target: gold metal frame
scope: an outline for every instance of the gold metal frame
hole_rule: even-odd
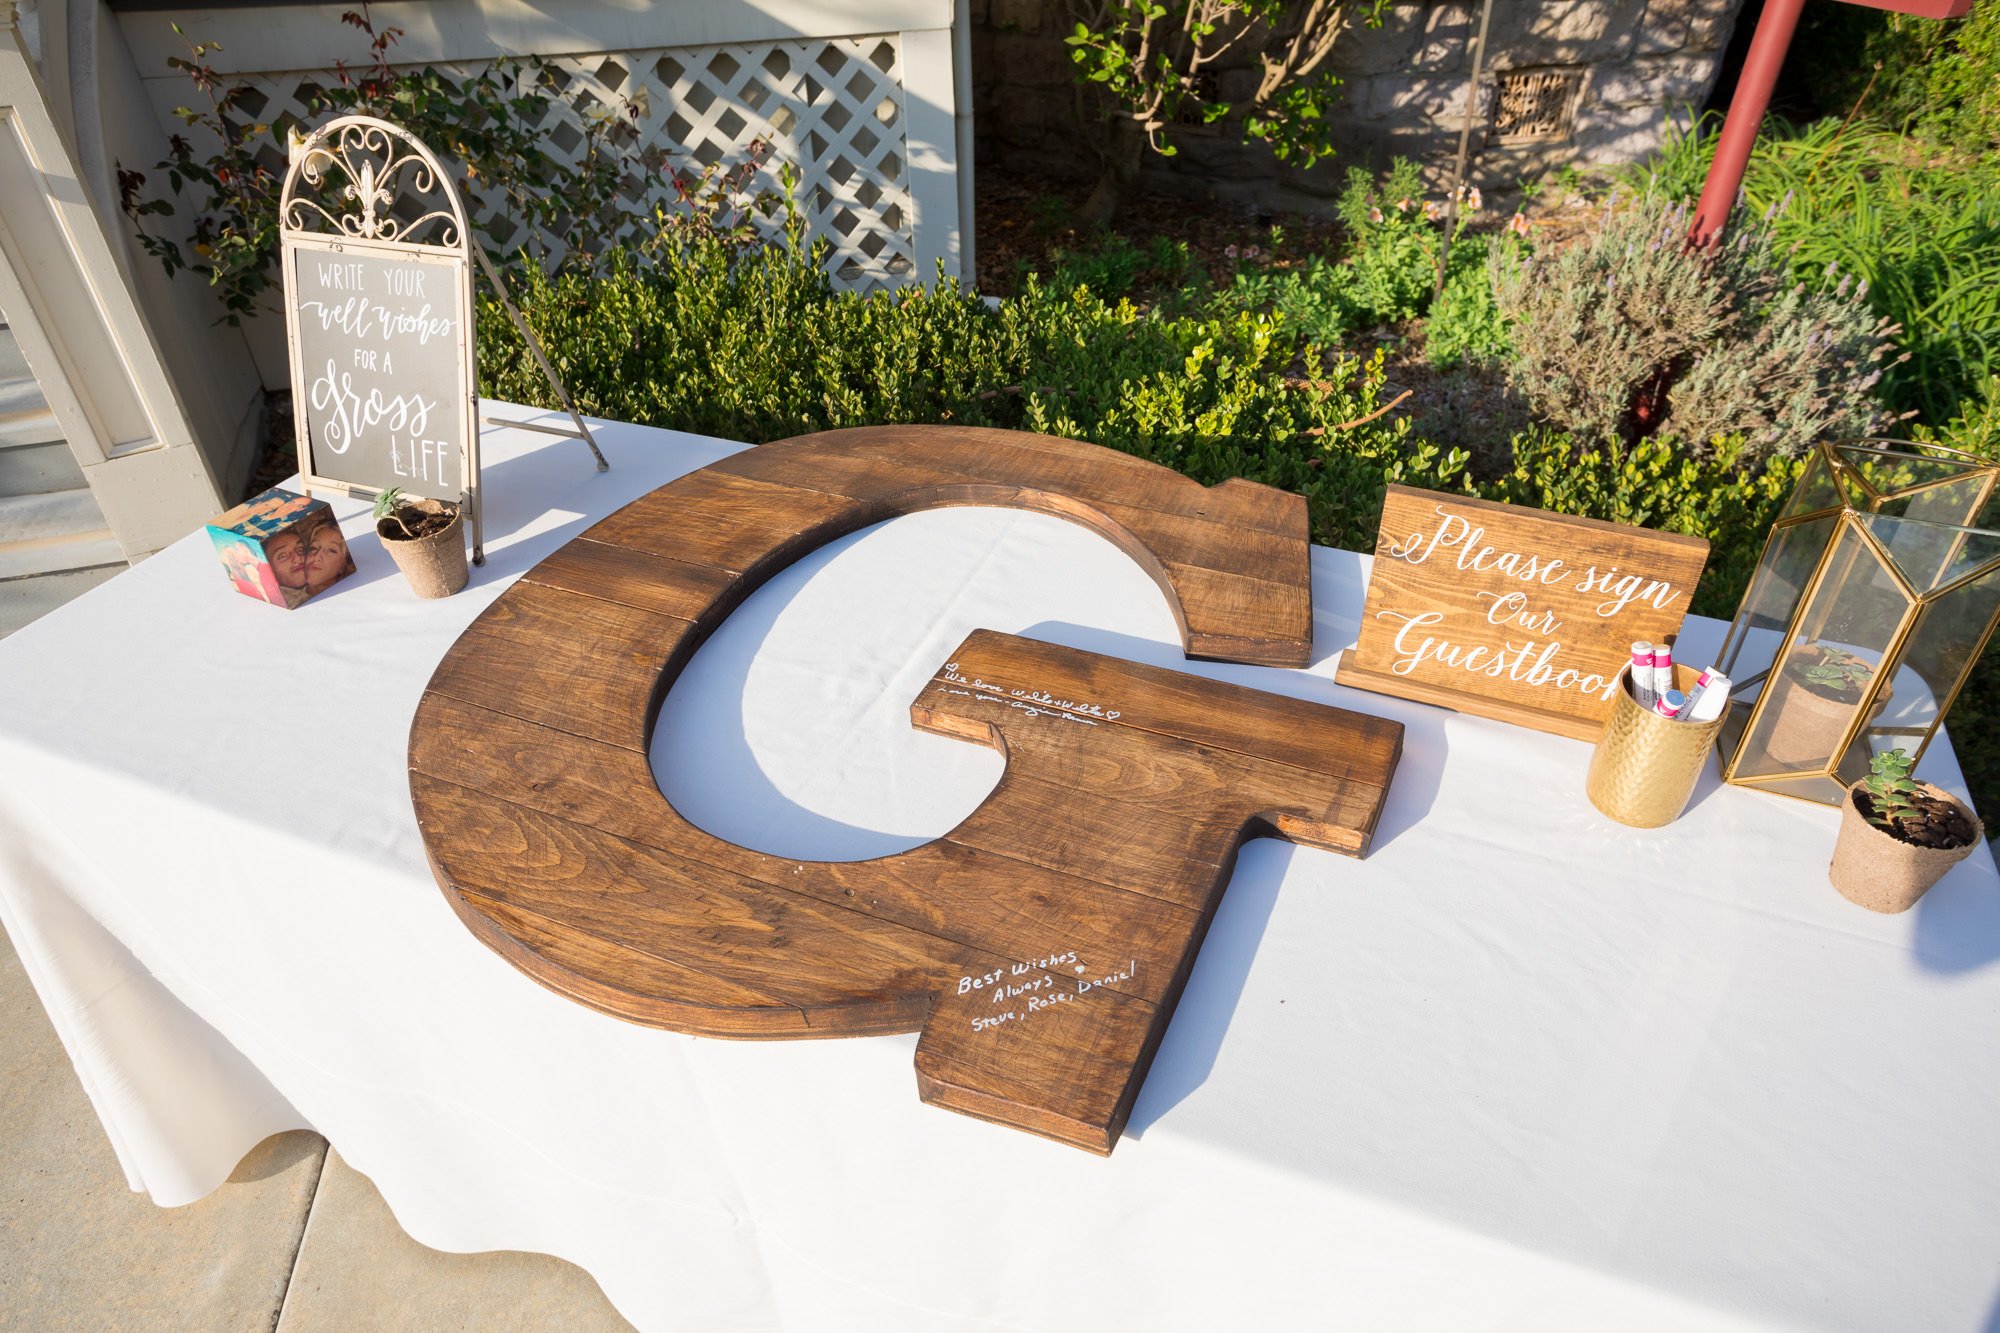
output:
[[[1833,517],[1835,521],[1809,575],[1800,587],[1769,668],[1746,673],[1736,688],[1759,685],[1755,699],[1733,702],[1720,743],[1723,779],[1731,784],[1766,789],[1820,779],[1824,791],[1818,796],[1772,789],[1772,794],[1824,804],[1839,804],[1849,783],[1840,776],[1841,764],[1864,735],[1920,737],[1913,754],[1920,759],[2000,626],[2000,606],[1984,626],[1975,630],[1973,648],[1926,726],[1873,724],[1925,610],[2000,568],[2000,554],[1930,590],[1919,592],[1865,521],[1886,505],[1946,485],[1978,479],[1982,482],[1958,524],[1900,517],[1899,521],[1959,531],[1953,562],[1969,537],[1983,530],[1972,526],[2000,486],[2000,465],[1938,445],[1871,439],[1818,445],[1819,461],[1842,503],[1789,515],[1774,522],[1747,590],[1718,653],[1718,665],[1727,675],[1750,641],[1749,609],[1776,548],[1788,530]],[[1742,773],[1747,737],[1757,733],[1773,694],[1771,679],[1788,652],[1821,636],[1803,623],[1829,583],[1845,583],[1860,552],[1854,550],[1839,575],[1831,572],[1834,554],[1850,532],[1892,581],[1906,603],[1867,689],[1821,768],[1757,774]],[[1876,486],[1841,454],[1855,450],[1957,466],[1958,474],[1885,490]],[[1860,508],[1850,501],[1857,492],[1867,500]]]

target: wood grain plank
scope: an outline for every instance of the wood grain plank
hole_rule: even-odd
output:
[[[1269,533],[1307,535],[1308,515],[1304,497],[1235,477],[1210,488],[1144,459],[1060,437],[980,427],[882,426],[832,431],[761,446],[759,450],[802,449],[843,457],[884,460],[901,468],[944,466],[961,477],[1005,482],[1078,498],[1099,495],[1167,516],[1207,519]],[[748,462],[744,453],[723,462],[740,466]]]
[[[474,703],[639,751],[646,749],[653,717],[670,675],[677,673],[696,641],[693,623],[541,584],[523,582],[512,588],[476,619],[444,658],[426,687],[430,692]]]
[[[864,501],[727,474],[711,468],[691,473],[635,501],[585,531],[585,539],[691,563],[746,572],[759,565],[780,567],[839,535],[877,521],[877,513]]]
[[[571,999],[630,1021],[699,1035],[751,1039],[793,1039],[846,1034],[820,1032],[809,1025],[802,1011],[740,986],[495,898],[469,892],[451,894],[459,913],[482,939],[544,986]],[[699,994],[698,1003],[676,998]]]
[[[420,737],[411,750],[411,771],[680,856],[689,862],[811,897],[1023,963],[1072,950],[1091,960],[1129,952],[1147,961],[1141,997],[1153,999],[1175,969],[1193,923],[1191,902],[1179,906],[1161,896],[1071,875],[946,838],[892,857],[855,862],[804,862],[736,846],[689,823],[657,789],[646,756],[432,694],[420,706]]]
[[[1402,725],[1392,720],[1292,699],[1166,669],[1124,662],[981,629],[970,635],[954,657],[955,673],[940,672],[933,680],[952,686],[952,675],[984,681],[1008,693],[1019,688],[1029,700],[1040,693],[1119,712],[1118,723],[1206,746],[1381,786],[1400,755]]]
[[[1098,800],[1134,806],[1157,817],[1184,821],[1191,811],[1203,811],[1239,828],[1256,819],[1275,825],[1284,820],[1290,840],[1350,855],[1362,855],[1384,798],[1384,786],[1343,775],[1305,769],[1122,726],[1122,719],[1072,723],[1044,713],[1040,719],[1014,718],[1005,735],[1010,771],[1070,792],[1096,792]],[[912,720],[919,729],[976,740],[976,728],[1016,710],[989,697],[971,696],[947,683],[933,681],[912,705]],[[1221,861],[1220,853],[1198,859]]]
[[[1073,978],[1068,986],[1019,998],[1004,1010],[980,1002],[978,995],[942,997],[924,1030],[915,1058],[921,1100],[1047,1137],[1108,1156],[1122,1131],[1166,1021],[1158,1007],[1105,988],[1078,993]],[[1050,1086],[1065,1090],[1059,1101],[1046,1096]]]
[[[803,1012],[812,1024],[834,1031],[845,1021],[853,1032],[911,1031],[923,1024],[931,995],[988,957],[885,922],[863,923],[855,914],[589,828],[413,773],[410,785],[426,832],[450,828],[455,833],[449,851],[434,854],[437,869],[460,892],[495,900],[761,994]]]
[[[1310,556],[1292,581],[1279,581],[1174,562],[1166,564],[1165,576],[1179,596],[1174,608],[1189,657],[1295,669],[1312,665]]]
[[[691,563],[630,548],[579,538],[567,544],[523,575],[522,581],[613,602],[647,612],[693,622],[711,614],[719,603],[734,607],[731,597],[740,578],[738,571]]]

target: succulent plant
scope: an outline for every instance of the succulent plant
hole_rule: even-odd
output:
[[[1821,646],[1818,660],[1805,668],[1804,679],[1810,684],[1841,693],[1858,692],[1863,688],[1873,672],[1873,667],[1865,660],[1844,650]]]
[[[1910,777],[1915,761],[1908,753],[1899,748],[1873,755],[1869,776],[1862,781],[1861,787],[1870,797],[1872,813],[1868,815],[1869,822],[1894,834],[1899,821],[1920,816],[1915,801],[1919,790]]]

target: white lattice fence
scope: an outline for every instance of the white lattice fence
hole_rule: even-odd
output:
[[[901,37],[889,34],[549,56],[542,59],[555,84],[539,133],[549,155],[574,166],[588,147],[588,117],[633,113],[637,146],[664,148],[677,163],[731,164],[746,159],[751,141],[761,138],[774,150],[746,187],[751,193],[781,190],[777,169],[788,162],[801,172],[798,202],[812,235],[830,242],[829,268],[836,282],[855,291],[908,281],[916,272]],[[244,108],[272,126],[270,143],[260,156],[282,174],[282,144],[289,125],[310,123],[311,99],[337,76],[327,70],[240,75],[265,101]],[[534,237],[524,236],[499,190],[473,182],[468,197],[483,231],[501,248],[533,245],[555,261],[567,251],[564,237],[537,226]],[[462,82],[492,67],[493,61],[436,62],[435,68]],[[670,187],[659,186],[650,198],[629,201],[641,217],[674,202]]]

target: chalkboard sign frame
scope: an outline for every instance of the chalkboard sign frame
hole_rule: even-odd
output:
[[[442,252],[436,247],[294,235],[286,235],[282,242],[289,338],[290,371],[294,390],[294,418],[301,478],[306,484],[371,495],[384,488],[328,465],[336,452],[313,436],[312,386],[317,384],[305,368],[306,340],[300,327],[300,264],[316,257],[383,256],[440,270],[448,285],[447,303],[456,323],[451,359],[454,370],[451,386],[437,404],[448,413],[447,423],[435,428],[444,439],[456,441],[457,475],[466,481],[456,494],[440,494],[419,484],[402,486],[413,493],[460,501],[478,493],[478,473],[476,369],[473,339],[469,332],[474,318],[469,264],[464,252]]]
[[[473,564],[483,564],[483,490],[479,479],[476,332],[470,261],[476,259],[574,428],[487,417],[482,424],[505,425],[582,440],[602,473],[610,466],[495,268],[472,236],[463,202],[438,158],[408,131],[374,117],[351,115],[336,118],[304,137],[290,135],[290,160],[279,203],[281,262],[298,465],[304,486],[373,498],[384,489],[375,482],[323,470],[313,447],[310,390],[306,390],[300,329],[299,268],[303,256],[313,253],[387,258],[442,267],[450,272],[457,341],[454,386],[446,398],[462,415],[458,431],[461,488],[457,497],[473,534]],[[444,499],[435,487],[415,486],[406,489]]]

